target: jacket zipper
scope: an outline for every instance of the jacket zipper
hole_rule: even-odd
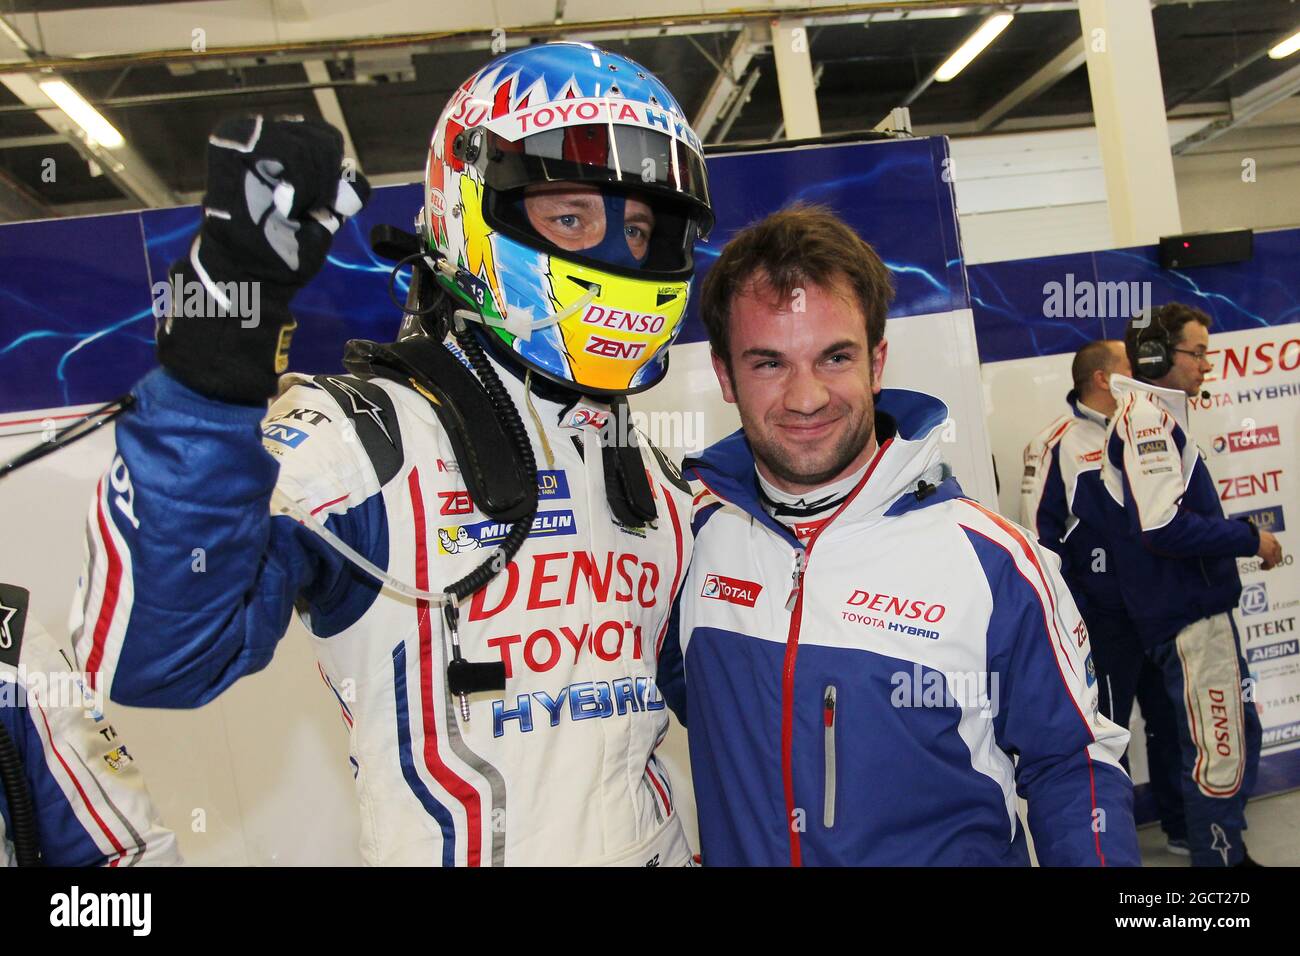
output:
[[[811,536],[805,546],[794,551],[795,563],[792,575],[792,590],[785,606],[792,611],[784,660],[782,688],[782,764],[786,805],[786,825],[790,841],[791,865],[797,867],[802,865],[801,843],[799,833],[795,828],[796,813],[793,772],[793,700],[795,664],[797,656],[803,601],[803,582],[810,552],[820,536],[848,506],[870,479],[888,447],[892,442],[892,438],[883,443],[877,450],[861,481],[838,508]]]
[[[791,866],[801,867],[801,848],[796,821],[796,812],[793,781],[792,746],[793,740],[793,696],[795,663],[797,655],[803,598],[802,582],[807,561],[806,552],[803,548],[794,551],[794,567],[792,573],[792,588],[785,607],[792,612],[783,666],[782,694],[784,703],[782,721],[782,755],[786,810],[786,825],[790,838]]]
[[[835,744],[837,691],[833,685],[828,685],[825,689],[823,701],[824,746],[825,760],[823,826],[828,829],[833,828],[835,820],[836,798],[836,748]]]

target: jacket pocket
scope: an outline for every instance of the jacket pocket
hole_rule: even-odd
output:
[[[833,828],[835,822],[837,781],[836,759],[837,689],[832,685],[828,685],[823,692],[822,709],[824,745],[824,791],[823,824],[826,829]]]

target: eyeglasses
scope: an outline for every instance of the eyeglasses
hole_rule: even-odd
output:
[[[1207,360],[1208,351],[1204,349],[1193,351],[1179,348],[1175,348],[1171,351],[1188,355],[1192,357],[1198,364]]]

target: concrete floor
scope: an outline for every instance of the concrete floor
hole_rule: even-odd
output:
[[[1300,790],[1252,800],[1247,806],[1246,815],[1249,829],[1246,834],[1246,843],[1252,858],[1266,866],[1300,866]],[[1187,857],[1168,853],[1164,836],[1157,823],[1140,828],[1138,837],[1145,867],[1185,867],[1190,865]]]

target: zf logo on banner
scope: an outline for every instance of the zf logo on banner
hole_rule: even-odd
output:
[[[701,597],[724,601],[751,608],[755,605],[762,588],[758,583],[737,579],[733,579],[719,574],[709,573],[705,578],[701,593]]]
[[[1240,608],[1243,615],[1252,615],[1268,612],[1269,604],[1266,586],[1264,583],[1254,583],[1243,588],[1240,600]]]

